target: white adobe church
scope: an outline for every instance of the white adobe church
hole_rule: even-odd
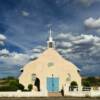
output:
[[[20,76],[19,78],[19,82],[24,85],[26,89],[28,89],[28,85],[31,84],[33,85],[33,91],[40,91],[49,93],[52,92],[58,92],[62,90],[65,86],[67,86],[69,91],[70,91],[70,88],[71,84],[73,81],[77,83],[77,90],[81,90],[81,77],[79,73],[79,69],[71,62],[65,59],[56,51],[55,46],[55,42],[54,42],[52,37],[51,35],[51,31],[50,29],[50,33],[49,40],[47,42],[48,47],[47,48],[37,59],[30,62],[23,67],[23,71]]]

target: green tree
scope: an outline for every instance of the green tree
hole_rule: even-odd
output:
[[[83,86],[90,87],[91,86],[90,81],[86,80],[83,82]]]
[[[9,87],[11,91],[14,91],[19,90],[19,86],[18,88],[19,84],[19,81],[17,80],[10,80],[9,83]]]

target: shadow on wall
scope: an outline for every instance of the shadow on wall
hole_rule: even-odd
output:
[[[36,77],[34,85],[36,86],[38,91],[40,91],[40,80],[41,79],[37,78]]]

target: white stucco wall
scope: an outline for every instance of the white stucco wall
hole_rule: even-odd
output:
[[[47,77],[52,77],[52,73],[54,77],[59,77],[59,90],[61,90],[63,86],[64,85],[66,84],[67,74],[69,73],[71,76],[71,80],[69,81],[76,81],[79,87],[81,87],[81,77],[77,71],[77,67],[72,63],[70,61],[66,60],[61,56],[60,56],[58,52],[56,52],[56,50],[52,48],[50,48],[48,49],[42,53],[38,59],[27,64],[23,67],[23,71],[24,70],[22,74],[21,74],[19,78],[19,82],[25,86],[26,89],[28,85],[29,84],[33,84],[34,86],[34,83],[32,81],[32,73],[35,73],[40,80],[40,86],[42,91],[43,87],[45,89],[47,89]],[[54,63],[53,66],[49,67],[48,68],[48,64],[49,62],[53,62]]]

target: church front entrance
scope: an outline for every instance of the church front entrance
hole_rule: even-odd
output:
[[[58,92],[59,90],[59,78],[57,77],[48,77],[47,80],[47,88],[48,92]]]

